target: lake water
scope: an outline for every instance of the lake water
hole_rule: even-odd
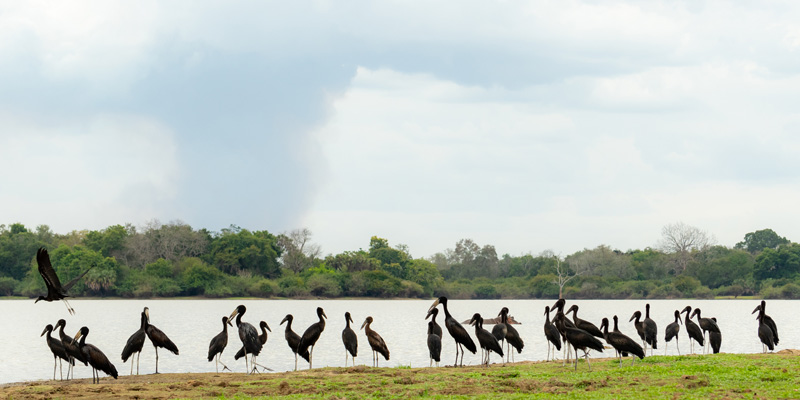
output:
[[[299,334],[317,320],[315,312],[317,306],[323,307],[328,317],[326,328],[314,349],[314,367],[344,366],[345,351],[341,341],[345,311],[352,314],[359,340],[358,364],[371,365],[371,351],[363,331],[358,329],[368,315],[374,317],[372,328],[384,338],[391,352],[390,362],[381,361],[381,366],[400,366],[425,367],[429,365],[425,315],[433,300],[71,300],[77,314],[69,316],[62,302],[36,304],[31,300],[0,300],[0,312],[3,322],[0,328],[0,383],[51,379],[53,367],[53,356],[40,334],[45,326],[63,318],[67,321],[66,333],[72,336],[84,325],[91,329],[86,342],[99,347],[115,365],[120,375],[130,374],[130,361],[122,363],[120,355],[128,337],[139,328],[141,311],[146,305],[150,310],[151,323],[165,332],[181,350],[178,357],[161,348],[159,355],[159,371],[163,373],[196,372],[215,372],[215,364],[206,360],[210,339],[221,331],[221,317],[230,315],[237,305],[243,304],[248,308],[243,320],[257,326],[260,320],[266,321],[272,330],[267,343],[258,359],[259,363],[277,371],[288,371],[294,369],[294,356],[284,340],[284,326],[278,324],[288,312],[294,315],[293,330]],[[566,303],[580,305],[579,317],[599,325],[603,317],[620,316],[620,330],[637,340],[633,323],[627,321],[636,310],[644,311],[645,302],[651,303],[651,318],[656,321],[659,331],[659,355],[664,355],[663,330],[673,319],[673,312],[688,305],[701,308],[703,317],[716,317],[723,334],[722,353],[757,353],[761,351],[755,316],[750,314],[760,300],[579,300]],[[477,311],[487,318],[494,317],[504,305],[521,324],[515,326],[525,342],[524,352],[515,355],[515,361],[544,360],[547,353],[543,332],[544,306],[553,304],[554,300],[451,300],[448,305],[452,315],[460,321],[467,320]],[[766,311],[777,322],[781,340],[777,350],[800,347],[800,333],[792,328],[800,325],[800,317],[796,311],[799,302],[790,300],[769,300]],[[244,360],[233,361],[233,355],[241,346],[235,325],[229,329],[229,342],[221,360],[236,372],[245,372]],[[155,354],[148,340],[141,355],[140,374],[149,374],[155,371]],[[445,330],[443,340],[442,365],[452,365],[455,357],[454,341]],[[91,369],[80,365],[75,370],[75,378],[91,378]],[[688,337],[683,327],[680,334],[681,354],[689,351]],[[480,352],[464,356],[464,364],[479,364]],[[678,354],[673,341],[667,354]],[[299,369],[308,368],[308,364],[300,358]],[[606,350],[603,356],[613,357],[613,350]],[[492,362],[499,362],[499,357],[492,353]],[[444,328],[442,312],[437,320]],[[474,339],[474,328],[466,327]]]

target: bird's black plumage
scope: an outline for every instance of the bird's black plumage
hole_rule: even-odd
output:
[[[37,252],[36,259],[37,257],[38,270],[44,281],[48,291],[47,296],[38,296],[35,303],[41,300],[49,302],[58,300],[62,300],[70,314],[74,314],[74,310],[69,304],[65,297],[69,297],[67,293],[72,286],[78,281],[90,270],[95,266],[93,265],[88,268],[79,275],[64,285],[62,285],[51,263],[48,252],[45,248],[40,248]]]
[[[773,343],[776,347],[779,343],[779,339],[778,330],[776,324],[772,318],[768,315],[767,315],[765,310],[766,306],[765,300],[762,300],[759,306],[757,306],[751,314],[758,312],[761,310],[765,311],[763,317],[757,315],[757,321],[759,318],[763,319],[763,322],[771,329],[773,338]]]
[[[435,321],[437,315],[438,316],[439,311],[438,308],[433,308],[427,313],[426,318],[431,317],[431,322],[433,322],[433,333],[437,335],[441,338],[443,333],[441,326]]]
[[[313,349],[322,332],[324,331],[326,324],[325,320],[327,317],[321,307],[317,307],[316,313],[319,319],[317,322],[308,327],[301,337],[301,339],[298,345],[298,354],[307,352],[309,355],[308,362],[309,360],[309,368],[313,368]]]
[[[227,328],[232,325],[228,317],[223,315],[222,320],[222,331],[220,332],[212,338],[209,344],[208,357],[209,362],[216,359],[215,367],[218,373],[219,358],[227,345],[228,339],[228,333]],[[227,368],[223,363],[223,371]]]
[[[428,321],[427,340],[427,344],[429,351],[429,355],[431,360],[430,367],[433,363],[435,360],[437,367],[440,361],[441,351],[441,337],[435,333],[435,326],[433,321]]]
[[[678,310],[674,310],[674,320],[672,323],[668,324],[665,330],[665,356],[666,354],[666,348],[669,342],[674,338],[676,342],[676,346],[678,350],[678,354],[680,355],[679,344],[679,336],[681,320],[680,317],[680,313]]]
[[[615,349],[620,355],[619,359],[621,364],[623,354],[631,354],[643,359],[645,355],[642,347],[632,339],[626,335],[618,331],[618,318],[614,314],[615,330],[616,331],[608,332],[609,322],[607,318],[602,319],[601,324],[605,341]],[[631,360],[636,360],[633,356]]]
[[[258,337],[262,345],[262,350],[264,345],[267,343],[268,337],[268,331],[271,332],[271,330],[268,325],[265,321],[260,321],[259,326],[261,332]],[[237,351],[238,352],[234,355],[234,359],[237,360],[248,354],[244,346]]]
[[[546,305],[544,314],[546,318],[544,325],[544,331],[548,346],[547,360],[549,360],[551,347],[556,347],[554,348],[560,351],[561,349],[561,336],[558,330],[552,323],[550,319],[550,307]],[[555,350],[553,350],[553,356],[555,356]]]
[[[155,350],[156,358],[156,364],[155,373],[158,374],[158,359],[159,361],[158,350],[159,347],[164,348],[177,355],[179,355],[179,350],[177,347],[164,332],[150,323],[149,308],[145,306],[144,310],[145,316],[145,331],[146,335],[153,345]]]
[[[691,316],[692,306],[687,306],[680,312],[686,314],[684,321],[684,326],[690,339],[691,352],[693,353],[693,347],[694,343],[692,340],[696,341],[700,346],[704,346],[704,337],[701,329],[696,323],[691,320]]]
[[[483,319],[479,313],[475,313],[469,323],[475,327],[475,333],[480,346],[484,353],[482,361],[484,365],[488,366],[490,353],[493,351],[502,357],[504,356],[503,350],[497,338],[491,333],[483,328]]]
[[[584,351],[585,358],[590,369],[591,368],[588,357],[588,351],[591,350],[603,351],[603,345],[601,341],[594,336],[587,332],[578,328],[572,328],[564,326],[564,330],[566,334],[566,341],[576,350],[575,365],[575,370],[577,370],[577,350],[579,349]],[[561,320],[566,320],[566,317],[562,314],[560,314]]]
[[[70,357],[71,361],[68,366],[68,372],[67,376],[69,380],[70,373],[74,374],[74,366],[77,361],[88,367],[88,363],[73,337],[67,335],[64,331],[67,322],[63,319],[59,319],[55,326],[59,331],[59,337],[67,353]]]
[[[709,334],[708,340],[714,354],[718,354],[720,351],[722,339],[722,332],[716,332],[710,331]],[[716,323],[718,322],[715,317],[710,318]]]
[[[355,331],[350,327],[350,323],[353,322],[352,318],[349,312],[345,312],[345,319],[346,325],[342,332],[342,341],[346,351],[346,362],[345,366],[347,366],[348,356],[353,358],[353,365],[355,365],[355,361],[354,359],[357,355],[358,341]]]
[[[770,352],[774,350],[774,342],[775,344],[774,334],[771,328],[766,324],[765,319],[765,315],[764,308],[760,308],[758,318],[759,324],[757,333],[759,338],[762,343],[762,351],[766,354],[768,348]]]
[[[603,333],[597,326],[590,322],[579,318],[578,315],[579,307],[575,303],[566,311],[565,316],[571,312],[573,313],[573,322],[576,327],[585,331],[589,333],[598,338],[603,338]]]
[[[645,317],[643,322],[644,326],[645,339],[646,343],[651,346],[651,353],[652,355],[653,349],[657,349],[657,325],[654,320],[650,319],[650,305],[648,302],[645,307]]]
[[[307,361],[309,361],[309,357],[308,350],[302,353],[298,353],[298,347],[301,337],[296,333],[292,330],[293,314],[287,314],[284,318],[279,324],[284,324],[286,321],[285,334],[285,338],[289,347],[295,355],[295,370],[297,370],[297,358],[298,354]]]
[[[54,365],[53,380],[56,380],[55,376],[56,366],[60,364],[60,360],[66,361],[69,363],[73,363],[63,345],[61,340],[52,337],[51,334],[54,329],[53,325],[47,324],[40,336],[45,336],[46,342],[54,357]],[[63,370],[62,368],[61,376],[61,380],[63,380]],[[68,371],[68,379],[69,377],[69,369]]]
[[[505,327],[505,340],[507,344],[517,350],[517,353],[521,353],[521,352],[524,347],[524,342],[516,329],[510,324],[508,322],[509,309],[507,307],[503,307],[499,315],[501,318],[501,322]],[[513,352],[509,348],[506,357],[511,356],[513,362]]]
[[[443,296],[435,300],[433,304],[428,311],[429,312],[441,304],[443,307],[445,315],[445,326],[451,336],[455,340],[456,346],[456,361],[453,366],[458,365],[458,359],[459,349],[462,355],[461,360],[461,365],[463,365],[463,347],[465,347],[474,354],[477,352],[477,348],[474,342],[465,329],[457,320],[450,315],[447,305],[447,298]]]
[[[138,361],[145,342],[146,336],[145,330],[147,326],[147,316],[144,310],[142,311],[140,317],[141,319],[140,324],[140,328],[129,337],[123,350],[121,356],[123,363],[135,353],[137,357],[137,376],[139,372],[138,364],[140,363]],[[133,361],[131,358],[131,376],[133,373]]]
[[[255,368],[255,358],[259,355],[263,345],[261,342],[256,329],[252,324],[242,321],[242,317],[246,312],[246,307],[243,305],[239,305],[232,313],[229,318],[230,320],[235,318],[239,337],[247,354],[251,354],[253,365],[252,369],[249,367],[247,357],[245,358],[247,374],[257,370]]]
[[[708,332],[712,332],[721,333],[717,324],[713,319],[709,318],[703,318],[701,315],[701,310],[696,307],[692,313],[692,317],[697,316],[698,324],[703,332],[704,340],[706,340],[706,335]]]
[[[75,340],[78,341],[78,346],[81,350],[89,364],[93,370],[93,383],[99,383],[99,373],[96,371],[102,371],[108,375],[118,379],[118,374],[115,367],[101,350],[94,346],[85,342],[89,332],[89,328],[85,326],[75,335]]]
[[[373,318],[369,315],[365,320],[361,327],[365,332],[368,339],[368,342],[373,352],[373,366],[377,367],[379,359],[378,354],[382,355],[388,362],[390,357],[390,353],[384,339],[375,331],[371,329],[371,325]]]

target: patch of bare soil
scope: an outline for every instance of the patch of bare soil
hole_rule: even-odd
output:
[[[797,356],[800,355],[800,350],[796,349],[784,349],[779,351],[775,354],[788,355],[793,355]]]

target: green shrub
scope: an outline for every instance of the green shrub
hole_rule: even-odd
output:
[[[793,283],[789,283],[781,287],[780,291],[783,298],[788,299],[796,299],[800,298],[800,285]]]
[[[280,289],[277,283],[269,279],[263,278],[253,283],[251,291],[251,295],[262,297],[270,297],[275,296],[279,293]]]
[[[338,281],[332,274],[317,274],[309,277],[306,282],[306,286],[312,295],[326,297],[338,297],[342,291]]]
[[[14,294],[16,289],[19,282],[14,279],[10,277],[0,277],[0,295],[5,296],[10,296]]]

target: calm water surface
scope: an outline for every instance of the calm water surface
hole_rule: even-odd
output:
[[[150,308],[151,323],[165,332],[180,349],[179,357],[162,349],[159,353],[159,371],[165,373],[194,372],[214,372],[215,364],[206,360],[210,338],[221,331],[221,317],[229,315],[239,303],[248,307],[243,320],[257,326],[259,321],[266,320],[272,331],[258,362],[278,372],[294,369],[294,356],[284,340],[284,326],[278,324],[288,312],[295,316],[293,329],[300,334],[317,319],[315,312],[317,306],[323,307],[328,317],[326,327],[314,350],[314,367],[344,366],[345,351],[341,341],[345,311],[352,313],[359,340],[359,352],[355,363],[371,365],[371,352],[363,331],[358,329],[368,315],[374,316],[372,328],[384,338],[391,352],[390,362],[381,361],[381,366],[429,366],[425,315],[433,300],[71,300],[77,315],[69,316],[62,302],[34,304],[33,300],[2,300],[0,306],[3,323],[0,327],[0,383],[52,379],[53,357],[40,334],[47,324],[55,324],[60,317],[67,320],[66,332],[72,336],[84,325],[91,329],[86,342],[99,347],[115,365],[121,376],[130,374],[130,361],[122,363],[120,355],[128,337],[139,328],[141,310],[146,306]],[[749,313],[759,304],[759,300],[651,300],[651,318],[657,322],[659,330],[659,348],[655,354],[664,354],[663,330],[673,319],[673,311],[689,305],[701,308],[703,317],[716,317],[723,333],[722,352],[756,353],[761,351],[755,316]],[[553,300],[451,300],[448,307],[455,318],[463,322],[478,311],[486,318],[495,316],[504,305],[521,324],[516,326],[526,344],[522,354],[515,354],[515,361],[544,360],[547,352],[543,333],[544,307],[553,304]],[[636,309],[644,312],[645,300],[580,300],[566,303],[580,305],[579,317],[599,325],[603,317],[620,316],[621,331],[636,339],[633,323],[627,321]],[[800,318],[796,312],[798,302],[789,300],[769,300],[766,311],[777,322],[781,340],[778,350],[800,347],[800,333],[792,328],[800,325]],[[234,361],[232,357],[241,346],[235,326],[229,329],[229,342],[221,360],[236,372],[245,372],[244,360]],[[155,352],[147,340],[140,362],[140,374],[149,374],[155,371]],[[451,365],[455,357],[455,344],[445,329],[441,365]],[[91,368],[80,366],[75,370],[75,378],[91,378]],[[689,351],[688,338],[683,328],[680,333],[681,353]],[[479,353],[464,356],[464,364],[476,364],[481,361]],[[678,354],[673,341],[667,354]],[[304,369],[309,365],[300,358],[299,368]],[[466,327],[474,339],[474,328]],[[441,312],[438,321],[445,328]],[[613,356],[613,351],[607,350],[605,356]],[[500,361],[494,353],[491,360]]]

